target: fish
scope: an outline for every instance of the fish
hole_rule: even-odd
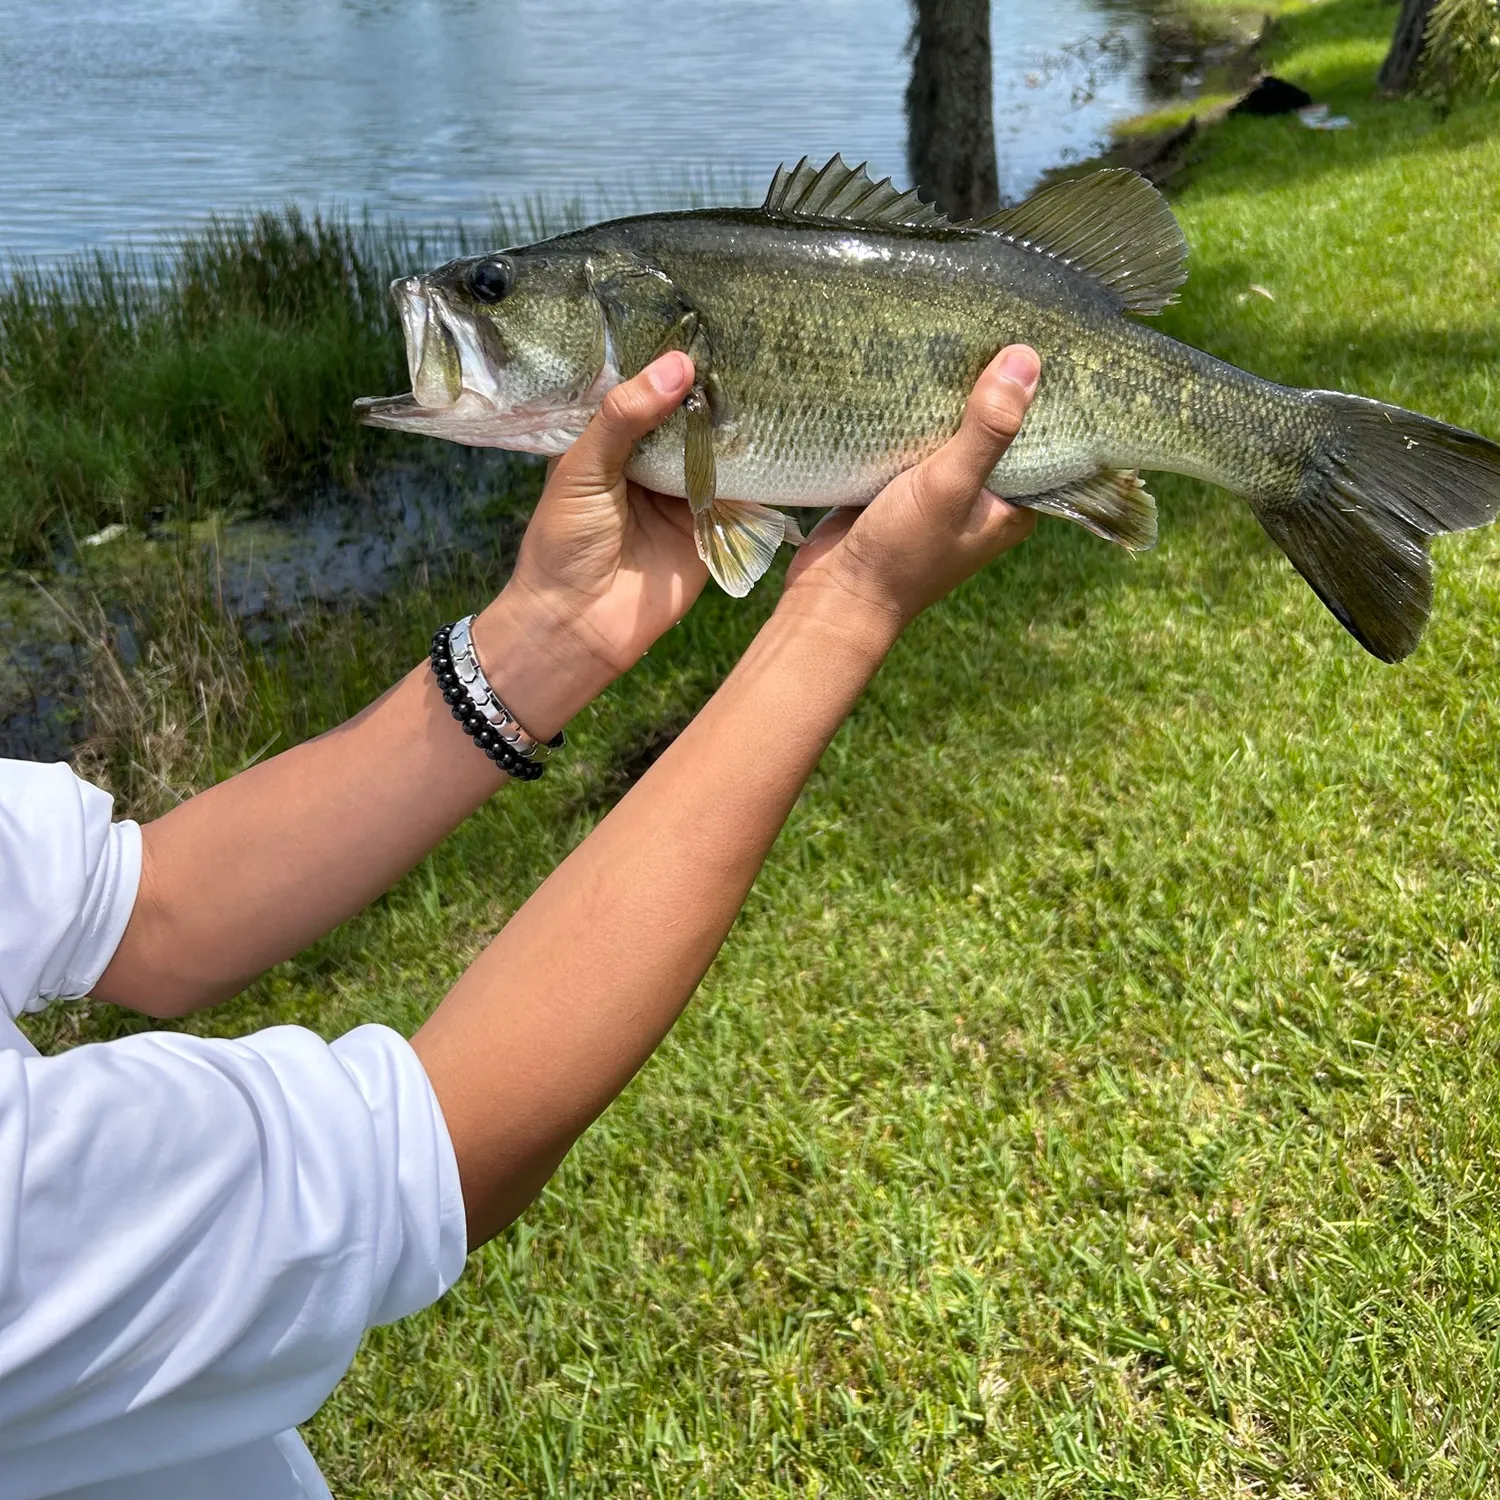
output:
[[[616,219],[523,246],[463,258],[392,283],[406,341],[411,392],[356,403],[362,422],[469,444],[556,456],[580,434],[610,389],[671,349],[690,355],[696,375],[682,406],[634,447],[625,474],[645,487],[689,501],[698,553],[723,589],[742,598],[800,530],[789,510],[863,505],[956,432],[973,383],[1002,346],[1026,342],[1041,354],[1041,380],[1021,430],[988,478],[988,489],[1010,502],[1068,520],[1132,551],[1155,545],[1158,514],[1140,471],[1167,471],[1206,480],[1239,496],[1336,619],[1374,657],[1396,663],[1416,648],[1432,607],[1431,539],[1488,524],[1500,510],[1500,446],[1483,436],[1364,396],[1278,385],[1175,339],[1141,320],[1173,302],[1186,277],[1187,242],[1165,198],[1137,173],[1115,168],[1057,182],[981,220],[952,222],[924,199],[837,157],[778,169],[761,206],[661,212]]]

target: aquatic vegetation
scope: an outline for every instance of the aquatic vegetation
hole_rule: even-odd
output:
[[[38,562],[59,545],[114,523],[140,527],[154,518],[253,508],[332,480],[352,484],[371,461],[371,444],[348,417],[349,393],[401,371],[401,359],[386,288],[397,271],[462,241],[409,234],[400,226],[356,225],[288,210],[217,223],[154,253],[84,257],[55,268],[19,267],[0,288],[0,558]]]

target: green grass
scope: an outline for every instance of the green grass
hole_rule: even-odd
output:
[[[914,626],[823,762],[692,1010],[523,1221],[479,1257],[439,1308],[374,1335],[309,1434],[337,1494],[352,1497],[911,1495],[990,1497],[1488,1496],[1500,1489],[1500,1015],[1497,1011],[1500,679],[1500,542],[1485,533],[1440,544],[1437,607],[1426,643],[1403,668],[1381,668],[1345,637],[1233,499],[1188,481],[1161,479],[1162,545],[1136,560],[1058,523]],[[1313,134],[1294,121],[1234,121],[1216,129],[1177,203],[1193,249],[1192,276],[1169,330],[1271,376],[1382,395],[1500,436],[1500,105],[1477,103],[1440,120],[1427,105],[1375,102],[1371,80],[1395,11],[1372,0],[1332,0],[1284,19],[1273,65],[1358,122],[1345,134]],[[742,604],[714,595],[580,722],[556,777],[496,799],[383,902],[200,1026],[223,1033],[295,1018],[331,1034],[364,1020],[414,1027],[483,942],[592,823],[621,762],[660,724],[681,721],[728,668],[772,603],[766,587]],[[414,587],[370,613],[311,622],[305,652],[244,656],[247,691],[206,752],[216,774],[350,713],[420,654],[429,628],[496,584],[474,570]],[[119,1029],[119,1017],[76,1007],[35,1026],[48,1046]]]

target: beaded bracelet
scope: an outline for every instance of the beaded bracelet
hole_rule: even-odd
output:
[[[546,743],[540,742],[528,733],[500,699],[484,674],[472,636],[473,614],[456,622],[450,627],[448,647],[454,673],[482,715],[497,732],[503,742],[528,760],[544,761],[565,741],[561,735]]]
[[[453,646],[455,626],[443,625],[433,636],[429,655],[434,677],[454,718],[485,754],[508,776],[523,781],[534,781],[544,773],[543,752],[549,754],[566,742],[561,732],[543,745],[527,734],[500,701],[479,668],[466,632],[472,616],[456,623],[464,628],[462,638],[467,653],[464,665],[473,664],[473,672],[465,671],[464,677],[476,677],[484,701],[467,687],[455,664]],[[501,725],[514,726],[508,733]]]

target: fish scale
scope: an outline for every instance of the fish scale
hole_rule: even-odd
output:
[[[988,480],[996,493],[1135,549],[1155,543],[1158,518],[1139,471],[1154,468],[1203,478],[1239,494],[1339,621],[1374,655],[1396,661],[1414,649],[1431,608],[1430,538],[1492,521],[1500,507],[1500,445],[1403,409],[1339,393],[1286,388],[1219,360],[1136,320],[1167,305],[1184,279],[1185,240],[1163,198],[1136,174],[1111,170],[1060,183],[984,221],[951,225],[930,205],[837,159],[779,170],[763,206],[632,216],[491,255],[470,257],[398,283],[414,394],[359,403],[364,421],[473,443],[555,454],[575,438],[610,388],[671,348],[692,356],[696,381],[684,407],[637,444],[626,472],[641,485],[689,500],[699,552],[727,591],[745,594],[794,532],[783,509],[863,504],[955,433],[976,379],[1003,345],[1026,342],[1041,355],[1041,381],[1021,431]]]

